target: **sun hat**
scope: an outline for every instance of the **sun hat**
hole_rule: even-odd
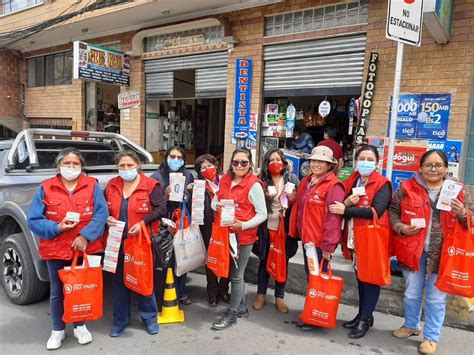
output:
[[[328,162],[336,165],[337,161],[333,156],[333,152],[329,147],[325,146],[318,146],[312,149],[311,155],[308,158],[308,160],[316,160]]]

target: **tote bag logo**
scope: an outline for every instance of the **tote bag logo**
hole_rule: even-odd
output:
[[[309,293],[308,293],[311,298],[312,298],[316,297],[317,293],[317,292],[316,290],[312,288],[312,289],[309,290]]]
[[[454,246],[450,246],[447,251],[449,256],[451,256],[455,255],[456,251],[455,247]]]
[[[129,254],[125,254],[124,258],[124,262],[128,262],[132,261],[132,259],[130,255]]]
[[[70,284],[66,284],[65,283],[64,288],[66,294],[70,294],[71,293],[73,289],[71,285]]]

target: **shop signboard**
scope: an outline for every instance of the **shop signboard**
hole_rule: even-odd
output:
[[[140,106],[141,102],[140,96],[140,92],[137,90],[132,90],[134,91],[130,91],[119,93],[118,96],[118,107],[120,110],[130,108],[136,108]]]
[[[164,39],[162,43],[163,50],[164,49],[168,49],[188,46],[199,45],[204,44],[205,41],[204,34],[194,34],[196,35],[180,36],[174,38]]]
[[[73,47],[73,51],[74,79],[83,79],[112,84],[125,86],[129,86],[130,80],[130,56],[120,51],[86,43],[85,42],[75,41]]]
[[[451,105],[451,94],[425,94],[420,96],[420,113],[418,117],[417,138],[422,139],[442,140],[446,140],[448,136],[448,128]]]
[[[252,67],[253,61],[249,59],[238,58],[236,61],[236,70],[235,93],[234,123],[234,137],[237,139],[245,139],[249,136],[251,97],[252,75]]]
[[[328,116],[331,110],[331,104],[329,103],[330,102],[325,100],[321,102],[318,108],[318,111],[321,116],[322,117],[324,118]]]
[[[442,141],[432,140],[428,140],[428,150],[436,150],[443,151],[446,155],[448,159],[448,172],[451,176],[455,177],[459,177],[459,168],[462,149],[463,141],[451,140]]]
[[[420,46],[421,42],[421,38],[423,18],[423,0],[389,0],[386,30],[386,38],[416,46]]]

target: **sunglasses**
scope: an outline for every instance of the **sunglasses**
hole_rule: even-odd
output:
[[[233,167],[238,167],[239,165],[245,168],[246,167],[248,166],[250,162],[247,160],[243,160],[241,161],[237,160],[233,160],[231,164],[232,164]]]

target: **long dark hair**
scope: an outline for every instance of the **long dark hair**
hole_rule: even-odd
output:
[[[206,161],[208,161],[216,167],[219,174],[219,163],[218,161],[213,155],[209,154],[203,154],[196,159],[194,167],[196,172],[199,179],[204,179],[202,175],[201,174],[201,170],[202,164]]]
[[[445,167],[447,167],[449,166],[447,157],[445,153],[441,151],[437,150],[429,150],[423,154],[420,161],[420,167],[422,167],[422,166],[428,157],[433,154],[437,154],[443,161]]]
[[[269,150],[268,150],[265,155],[263,160],[262,169],[259,178],[263,181],[266,186],[271,185],[273,185],[273,183],[271,175],[268,169],[268,168],[270,161],[271,156],[275,153],[279,155],[284,166],[282,170],[281,175],[283,175],[288,171],[287,166],[288,166],[288,162],[282,151],[278,148],[273,148]]]
[[[247,157],[249,160],[250,167],[249,172],[252,173],[253,171],[252,154],[250,150],[246,148],[242,147],[243,148],[238,148],[233,151],[232,155],[227,172],[227,176],[228,174],[233,180],[235,177],[235,175],[232,168],[232,162],[234,159],[235,155],[239,153],[243,153],[247,155]]]
[[[158,169],[160,171],[166,173],[170,173],[170,169],[167,160],[171,152],[171,151],[176,150],[180,152],[183,158],[184,163],[182,168],[179,170],[183,169],[186,163],[186,156],[184,151],[181,147],[177,146],[173,146],[169,148],[168,148],[165,153],[163,157],[162,161]]]

